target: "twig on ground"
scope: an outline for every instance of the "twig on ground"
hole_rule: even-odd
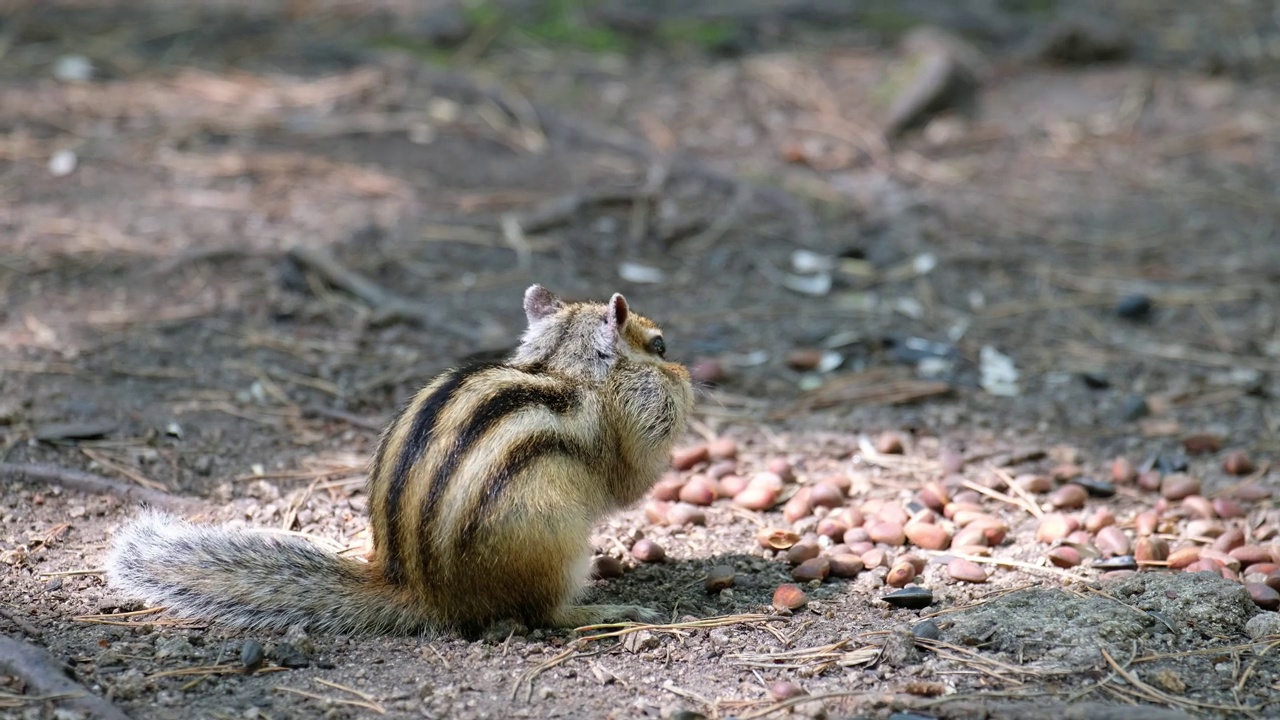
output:
[[[0,605],[0,616],[8,620],[28,636],[38,639],[41,635],[41,631],[33,626],[17,614],[16,610],[6,605]]]
[[[389,322],[400,320],[416,322],[433,329],[441,329],[470,340],[478,340],[478,335],[476,331],[443,319],[439,311],[429,305],[386,291],[368,278],[343,266],[324,249],[295,246],[288,251],[288,256],[303,267],[316,273],[330,284],[353,295],[371,306],[380,322]]]
[[[77,711],[97,720],[129,720],[128,716],[109,702],[93,694],[68,676],[68,669],[44,650],[35,646],[0,634],[0,668],[22,680],[28,692],[39,695],[59,697],[55,702],[70,710]]]
[[[384,424],[376,420],[370,419],[339,409],[316,405],[310,405],[301,407],[302,415],[337,420],[359,428],[377,432],[381,431]]]
[[[0,463],[0,476],[17,480],[42,481],[61,485],[67,488],[83,492],[111,494],[150,505],[168,508],[183,508],[196,504],[195,500],[173,495],[165,492],[122,482],[82,471],[45,464]]]

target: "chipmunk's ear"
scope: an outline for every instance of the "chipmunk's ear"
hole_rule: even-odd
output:
[[[555,294],[538,284],[534,284],[527,289],[524,296],[523,305],[529,325],[531,325],[555,313],[563,307],[563,303]]]
[[[629,308],[625,298],[621,293],[616,293],[609,299],[608,308],[606,314],[606,321],[611,331],[616,335],[620,333],[622,328],[625,324],[629,315]]]

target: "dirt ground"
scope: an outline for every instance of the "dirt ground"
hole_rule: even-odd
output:
[[[1191,3],[862,3],[596,3],[581,17],[574,3],[208,3],[0,2],[0,633],[31,642],[70,666],[77,681],[135,718],[430,717],[434,718],[1277,717],[1280,622],[1221,574],[1053,567],[1036,530],[1048,496],[1022,501],[1007,479],[1072,474],[1110,481],[1114,457],[1199,479],[1203,498],[1239,503],[1238,518],[1215,504],[1212,518],[1131,483],[1068,512],[1083,520],[1107,509],[1132,540],[1142,511],[1157,508],[1169,542],[1239,528],[1250,544],[1273,550],[1280,514],[1258,488],[1276,489],[1280,434],[1280,17],[1273,2]],[[623,576],[593,583],[589,595],[668,611],[676,625],[634,629],[617,638],[538,631],[482,638],[269,636],[163,617],[113,593],[97,571],[114,528],[137,509],[133,499],[24,478],[15,468],[39,462],[198,499],[189,517],[300,532],[343,552],[366,545],[364,462],[393,408],[440,369],[510,348],[522,329],[521,292],[532,281],[579,299],[625,292],[633,307],[664,325],[671,350],[705,381],[686,447],[733,437],[739,451],[716,472],[792,471],[800,488],[838,474],[849,481],[849,506],[911,505],[926,482],[939,482],[1007,523],[1008,536],[984,558],[985,584],[953,580],[947,553],[913,549],[934,602],[922,611],[885,604],[889,566],[909,549],[888,545],[885,566],[804,587],[810,602],[792,613],[770,607],[791,566],[755,539],[763,526],[814,533],[819,519],[745,510],[723,498],[705,509],[705,524],[669,526],[633,508],[597,529],[594,549],[623,560]],[[896,105],[936,56],[963,70],[955,105],[886,142]],[[64,698],[42,698],[0,669],[0,718],[79,717]],[[969,42],[902,49],[904,32],[927,22]],[[640,536],[659,542],[667,561],[641,564],[628,551]],[[736,569],[733,588],[709,593],[703,579],[718,564]],[[243,673],[241,655],[256,642],[266,650],[264,670]],[[1238,450],[1257,469],[1236,476],[1223,463]],[[877,446],[886,431],[902,440],[901,454]]]

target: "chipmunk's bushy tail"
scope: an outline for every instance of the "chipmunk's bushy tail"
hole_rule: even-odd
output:
[[[260,533],[240,529],[195,525],[164,513],[146,512],[118,529],[106,563],[107,583],[121,592],[166,607],[178,615],[252,629],[286,629],[298,623],[320,632],[407,632],[427,627],[431,622],[405,595],[383,581],[377,566],[337,556],[301,538]]]

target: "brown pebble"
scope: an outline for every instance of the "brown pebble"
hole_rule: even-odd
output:
[[[1168,543],[1163,539],[1147,535],[1139,537],[1134,544],[1134,558],[1140,563],[1150,563],[1164,561],[1168,556]]]
[[[1083,507],[1088,497],[1087,491],[1080,485],[1069,483],[1060,487],[1048,496],[1048,501],[1054,507],[1060,509],[1077,509]]]
[[[691,379],[695,384],[717,385],[727,379],[724,364],[716,359],[702,359],[694,362],[689,368]]]
[[[808,542],[800,542],[789,548],[786,552],[787,561],[792,565],[798,565],[806,561],[817,557],[820,553],[820,548],[815,544]]]
[[[792,578],[800,582],[808,582],[813,580],[824,581],[830,572],[830,562],[827,558],[819,557],[815,557],[804,561],[792,569]]]
[[[675,473],[667,473],[662,476],[654,485],[650,493],[653,498],[664,501],[672,501],[677,500],[680,490],[684,487],[686,480]]]
[[[960,558],[955,558],[948,563],[947,567],[948,573],[952,579],[962,582],[975,583],[983,583],[987,581],[988,577],[985,571],[977,564],[971,561]]]
[[[808,601],[807,597],[801,588],[794,584],[786,583],[779,586],[773,594],[772,605],[776,610],[796,610],[806,605]]]
[[[1175,549],[1168,554],[1167,561],[1167,566],[1174,569],[1183,569],[1199,560],[1201,549],[1197,546],[1187,546]]]
[[[757,534],[757,540],[763,548],[777,550],[785,550],[795,545],[800,540],[800,536],[796,533],[787,529],[766,527],[759,530]]]
[[[1077,518],[1060,513],[1050,513],[1044,515],[1041,519],[1038,527],[1036,537],[1039,542],[1050,543],[1060,541],[1080,527]]]
[[[652,524],[661,525],[668,523],[667,514],[672,504],[665,501],[651,500],[645,503],[644,511],[647,521]]]
[[[1159,522],[1159,515],[1153,511],[1149,510],[1138,513],[1135,517],[1135,529],[1138,535],[1142,536],[1154,534],[1158,528]]]
[[[729,565],[716,565],[709,569],[707,576],[704,582],[704,587],[709,594],[714,594],[719,592],[734,585],[736,573],[734,568]]]
[[[1280,572],[1274,572],[1269,574],[1264,582],[1270,587],[1277,590],[1280,590]]]
[[[901,436],[897,432],[889,431],[885,431],[878,436],[875,443],[875,449],[882,454],[903,454],[904,448]]]
[[[1087,518],[1084,525],[1085,529],[1095,533],[1105,527],[1114,525],[1116,520],[1115,515],[1108,508],[1100,508]]]
[[[733,437],[719,437],[707,444],[707,449],[709,457],[714,460],[724,460],[735,458],[738,452],[738,443]]]
[[[1187,453],[1194,455],[1215,453],[1221,450],[1223,445],[1223,439],[1219,436],[1208,433],[1199,433],[1184,437],[1181,442],[1183,447]]]
[[[846,507],[836,513],[837,517],[851,528],[860,528],[865,522],[865,516],[858,508]]]
[[[1271,562],[1271,552],[1266,548],[1249,545],[1243,545],[1229,551],[1229,555],[1237,559],[1240,563],[1241,567],[1251,567],[1259,564]]]
[[[1234,475],[1247,475],[1253,472],[1255,468],[1254,464],[1247,454],[1242,451],[1232,451],[1227,453],[1223,460],[1223,470],[1228,473]]]
[[[962,510],[953,513],[952,520],[958,527],[965,527],[977,521],[988,520],[992,520],[995,518],[988,513],[981,511]]]
[[[831,516],[827,516],[818,521],[815,531],[818,535],[827,537],[835,542],[839,542],[843,540],[844,535],[849,529],[847,525],[836,517]]]
[[[943,449],[939,455],[938,461],[943,472],[949,475],[958,473],[963,469],[965,462],[963,454],[959,451],[953,448],[948,447]]]
[[[706,506],[711,504],[718,498],[718,487],[716,482],[703,475],[695,475],[679,490],[679,500],[693,505]]]
[[[811,514],[813,510],[813,505],[811,501],[811,487],[802,487],[784,504],[782,513],[784,519],[790,522],[794,522]]]
[[[631,553],[637,560],[647,563],[655,563],[663,561],[665,557],[665,551],[658,543],[646,538],[642,538],[634,543],[631,549]]]
[[[1000,545],[1004,540],[1008,533],[1010,528],[1002,521],[996,518],[978,519],[965,528],[978,528],[982,533],[988,546],[994,547]]]
[[[950,495],[946,488],[936,481],[931,481],[925,485],[917,496],[920,502],[927,507],[935,511],[941,512],[950,501]]]
[[[1048,558],[1053,565],[1062,568],[1069,568],[1078,566],[1082,560],[1081,555],[1078,550],[1070,546],[1058,546],[1050,550],[1048,554]]]
[[[1189,475],[1181,473],[1177,473],[1163,477],[1160,488],[1161,496],[1174,502],[1199,493],[1201,489],[1201,484],[1199,480]]]
[[[1046,475],[1030,474],[1024,474],[1015,478],[1015,484],[1025,492],[1033,494],[1042,494],[1050,492],[1053,488],[1053,482],[1051,478]]]
[[[1137,484],[1141,489],[1149,491],[1156,491],[1160,489],[1162,478],[1160,472],[1156,470],[1150,470],[1140,473],[1137,479]]]
[[[907,525],[904,529],[904,535],[912,544],[925,549],[934,550],[942,550],[948,548],[951,542],[951,536],[945,528],[931,523],[918,522]]]
[[[849,548],[849,552],[850,552],[860,557],[875,548],[875,544],[869,541],[857,542],[845,545]]]
[[[720,495],[726,497],[735,497],[748,487],[748,480],[740,475],[732,474],[721,477],[718,481]]]
[[[1093,544],[1093,534],[1083,530],[1078,530],[1069,534],[1065,539],[1066,542],[1082,546],[1089,546]]]
[[[1208,499],[1200,495],[1191,495],[1182,499],[1182,507],[1193,517],[1203,519],[1215,519],[1217,515]]]
[[[666,516],[669,524],[678,527],[690,525],[705,525],[706,519],[705,513],[701,508],[685,503],[675,503],[668,511]]]
[[[974,545],[959,545],[953,541],[952,545],[950,549],[959,555],[970,556],[989,557],[992,553],[991,548],[986,546]]]
[[[909,514],[902,506],[895,503],[886,503],[881,508],[877,514],[878,520],[882,522],[895,523],[901,525],[905,525],[910,518]]]
[[[1249,571],[1253,573],[1259,573],[1265,575],[1270,575],[1280,569],[1280,565],[1269,561],[1267,562],[1257,563],[1249,566]]]
[[[616,558],[609,556],[596,556],[592,558],[590,574],[593,579],[603,579],[616,578],[622,576],[624,571],[623,563]]]
[[[843,492],[833,485],[824,482],[813,485],[810,494],[810,501],[814,507],[819,507],[836,508],[844,505],[845,499]]]
[[[1217,520],[1197,519],[1188,522],[1185,529],[1186,536],[1193,538],[1216,538],[1225,532],[1225,526]]]
[[[883,549],[877,548],[873,548],[860,555],[860,559],[863,561],[865,568],[872,569],[886,565],[887,554]]]
[[[767,488],[776,492],[782,491],[786,484],[782,477],[772,472],[764,471],[756,473],[752,476],[748,484],[749,487],[760,487]]]
[[[711,464],[706,471],[707,476],[713,479],[719,480],[727,476],[736,474],[737,470],[737,463],[733,460],[721,460]]]
[[[829,559],[830,575],[839,578],[851,578],[862,572],[865,566],[861,558],[854,554],[848,553],[833,554]]]
[[[908,553],[900,556],[897,560],[899,562],[907,562],[913,565],[918,575],[923,572],[928,563],[926,559],[918,555]]]
[[[1200,557],[1200,561],[1210,560],[1216,563],[1222,567],[1237,571],[1241,570],[1241,564],[1240,560],[1225,551],[1219,550],[1211,547],[1202,549]]]
[[[1223,569],[1221,565],[1212,560],[1206,559],[1199,559],[1184,568],[1184,572],[1190,573],[1203,572],[1211,572],[1219,576],[1223,576]]]
[[[1275,610],[1280,609],[1280,593],[1268,585],[1259,583],[1247,583],[1245,586],[1255,604],[1259,607],[1265,610]]]
[[[678,448],[672,452],[672,466],[678,470],[688,470],[700,463],[708,460],[708,450],[707,445],[701,444],[683,448]]]
[[[1268,488],[1256,483],[1249,483],[1235,488],[1233,495],[1238,500],[1242,502],[1255,502],[1272,497],[1272,491]]]
[[[1136,574],[1136,571],[1131,569],[1121,569],[1104,572],[1100,577],[1101,580],[1116,580],[1132,576]]]
[[[916,577],[917,572],[913,564],[906,562],[897,562],[891,568],[885,579],[885,583],[890,586],[900,588],[910,583]]]
[[[1052,478],[1059,482],[1067,482],[1079,477],[1083,474],[1083,469],[1078,465],[1074,463],[1062,463],[1051,469],[1049,473]]]
[[[794,469],[790,461],[785,458],[775,457],[766,461],[766,470],[776,475],[785,482],[792,482],[795,478]]]
[[[786,356],[785,363],[792,369],[799,371],[810,371],[818,367],[822,360],[823,356],[823,351],[819,349],[809,348],[798,348],[789,352]]]
[[[981,525],[971,525],[956,532],[950,543],[950,547],[954,549],[964,546],[976,546],[989,547],[986,533]]]
[[[901,546],[905,541],[906,537],[902,525],[892,522],[878,522],[867,528],[871,540],[875,542],[893,546]]]
[[[1133,463],[1124,457],[1118,457],[1113,460],[1111,467],[1111,476],[1113,481],[1117,484],[1131,484],[1136,481],[1138,473]]]
[[[771,698],[776,701],[782,701],[809,694],[803,688],[790,682],[784,681],[777,681],[769,685],[768,692]]]
[[[1217,537],[1214,541],[1211,546],[1215,550],[1225,553],[1230,551],[1245,544],[1246,540],[1243,531],[1238,528],[1230,528]]]
[[[1110,557],[1130,554],[1131,544],[1128,538],[1120,528],[1113,526],[1106,526],[1097,532],[1094,542],[1095,547],[1106,556]]]
[[[1240,518],[1245,516],[1246,512],[1238,502],[1227,498],[1220,497],[1213,500],[1211,504],[1213,510],[1217,516],[1226,519]]]
[[[842,473],[834,473],[823,477],[822,482],[833,486],[840,490],[842,494],[846,494],[849,490],[852,484],[852,480],[849,476]]]
[[[733,497],[733,503],[741,507],[752,510],[766,510],[772,508],[777,502],[778,491],[768,487],[749,485]]]
[[[844,535],[842,539],[847,544],[861,543],[870,541],[870,536],[865,527],[851,527]]]

